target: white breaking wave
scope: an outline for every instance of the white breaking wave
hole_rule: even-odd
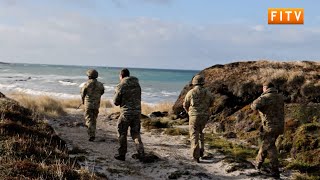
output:
[[[6,91],[11,90],[17,87],[16,85],[10,84],[0,84],[0,89],[3,90],[8,90]]]
[[[115,89],[115,87],[111,86],[104,86],[106,92],[113,92]]]
[[[179,92],[171,92],[165,91],[161,91],[161,94],[167,97],[168,96],[175,96],[179,95]]]
[[[65,93],[59,93],[51,92],[41,91],[29,89],[20,88],[16,88],[13,90],[20,92],[32,95],[41,96],[46,96],[55,97],[63,99],[69,99],[80,98],[80,95],[69,94]]]
[[[76,86],[77,84],[77,83],[65,81],[59,80],[58,82],[62,84],[62,85],[69,86]]]

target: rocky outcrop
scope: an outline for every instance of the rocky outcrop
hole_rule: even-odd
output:
[[[257,146],[261,121],[258,112],[251,110],[250,103],[262,93],[262,83],[267,80],[273,82],[279,91],[285,97],[285,132],[277,143],[279,148],[282,153],[287,153],[291,158],[299,160],[306,163],[315,168],[320,167],[319,162],[317,158],[308,158],[307,154],[312,154],[320,158],[320,138],[319,134],[320,122],[320,63],[308,61],[290,62],[250,61],[248,62],[237,62],[224,65],[215,65],[205,69],[198,73],[205,77],[205,85],[212,93],[215,99],[211,107],[212,114],[207,127],[211,128],[211,132],[223,135],[227,138],[239,138]],[[191,88],[188,83],[181,92],[173,107],[173,112],[178,115],[183,111],[182,103],[186,94]]]
[[[212,107],[214,114],[220,114],[227,117],[250,103],[262,93],[262,88],[261,84],[266,80],[271,80],[285,97],[287,103],[307,103],[309,102],[320,103],[320,83],[318,82],[320,78],[320,63],[307,61],[291,62],[250,61],[246,62],[236,62],[224,65],[215,65],[205,69],[198,73],[205,77],[205,85],[212,93],[215,97],[215,101]],[[183,89],[173,107],[173,111],[177,115],[183,111],[182,103],[186,94],[191,88],[190,84],[187,84]]]

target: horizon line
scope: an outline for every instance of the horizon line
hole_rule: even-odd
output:
[[[179,69],[163,68],[145,67],[126,67],[112,66],[94,65],[80,65],[62,64],[49,64],[43,63],[45,64],[39,63],[32,63],[14,62],[8,62],[0,61],[0,64],[22,64],[37,65],[41,65],[58,66],[70,66],[87,67],[95,67],[104,68],[102,67],[109,68],[120,69],[124,68],[133,69],[141,69],[158,70],[168,70],[172,71],[176,70],[181,71],[199,71],[197,72],[204,70],[202,69]]]

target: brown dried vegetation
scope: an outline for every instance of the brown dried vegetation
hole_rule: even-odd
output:
[[[25,108],[15,101],[6,97],[1,93],[0,102],[0,113],[1,117],[0,126],[0,165],[0,179],[99,179],[98,177],[81,168],[77,164],[77,160],[69,158],[68,152],[66,147],[66,143],[55,134],[53,128],[39,119],[34,119],[34,117],[31,110]]]
[[[315,178],[320,178],[320,174],[319,170],[320,166],[320,130],[320,63],[308,61],[290,62],[253,61],[247,62],[237,62],[224,65],[217,65],[207,68],[200,72],[205,78],[205,86],[211,91],[215,98],[215,100],[211,107],[213,114],[208,124],[218,124],[222,127],[223,133],[235,132],[238,138],[246,141],[254,145],[258,145],[258,129],[261,123],[259,115],[257,112],[250,109],[250,103],[262,94],[262,83],[266,81],[272,81],[279,91],[284,96],[286,104],[285,109],[285,132],[282,136],[278,138],[277,145],[281,153],[280,154],[283,159],[290,158],[294,160],[291,162],[281,161],[281,164],[287,168],[297,170]],[[183,111],[182,104],[185,95],[191,89],[190,85],[186,85],[180,94],[173,108],[173,113],[178,114]],[[304,177],[300,174],[299,177]]]

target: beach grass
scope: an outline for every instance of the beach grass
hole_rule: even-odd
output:
[[[50,116],[55,117],[66,114],[66,112],[62,103],[63,102],[58,101],[58,100],[48,96],[33,96],[23,93],[14,93],[9,95],[9,97],[17,101],[23,106],[26,108],[31,110],[34,114],[36,114],[44,116]]]
[[[41,119],[35,119],[36,116],[33,115],[32,111],[37,111],[38,105],[55,105],[58,103],[46,98],[40,99],[38,104],[29,99],[20,97],[26,105],[27,105],[36,109],[31,110],[21,106],[19,102],[3,97],[0,100],[0,137],[0,179],[82,179],[101,179],[86,169],[79,166],[76,159],[69,157],[67,145],[65,141],[55,134],[54,129]]]
[[[76,108],[84,109],[84,107],[81,102],[81,99],[61,99],[53,97],[42,95],[37,96],[31,95],[24,93],[19,92],[15,92],[8,95],[8,97],[9,97],[17,101],[23,106],[33,111],[33,113],[39,115],[43,116],[56,117],[63,115],[66,115],[67,111],[67,109],[71,108],[72,109],[78,109]],[[100,108],[109,108],[109,109],[114,107],[110,100],[104,99],[102,99],[101,102]]]
[[[173,112],[172,111],[173,103],[171,102],[161,102],[157,104],[152,105],[154,104],[142,103],[141,106],[142,110],[142,114],[148,115],[149,114],[156,111],[164,112],[168,112],[169,114]]]

